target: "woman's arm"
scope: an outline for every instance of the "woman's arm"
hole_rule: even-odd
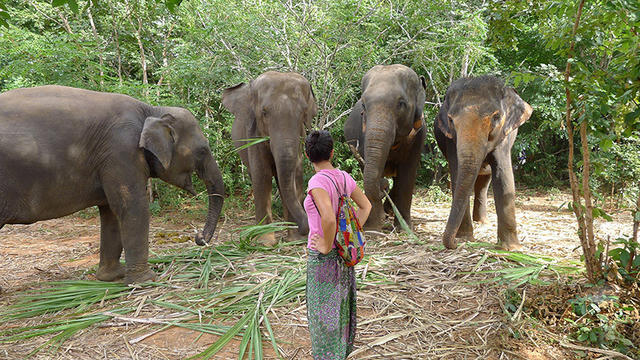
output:
[[[317,240],[316,245],[316,250],[323,254],[327,254],[332,250],[336,232],[336,215],[334,212],[329,194],[323,189],[319,188],[315,188],[310,191],[312,195],[319,212],[321,219],[321,224],[323,231],[324,237]]]
[[[356,210],[356,215],[362,227],[367,220],[370,213],[372,206],[370,202],[366,196],[357,185],[351,195],[351,197],[355,202],[358,206],[358,210]]]

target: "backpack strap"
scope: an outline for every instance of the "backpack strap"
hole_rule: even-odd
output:
[[[337,186],[336,182],[330,177],[327,175],[323,173],[320,174],[328,178],[334,186],[337,192],[338,196],[346,196],[346,177],[345,180],[345,191],[343,192],[341,192]],[[344,178],[344,173],[343,176]]]
[[[340,194],[342,194],[333,179],[327,175],[323,173],[320,173],[320,175],[327,177],[334,186],[336,190],[339,197],[344,195],[345,197],[346,195],[346,178],[343,173],[345,191],[343,195]],[[319,215],[319,210],[311,193],[309,193],[311,196],[312,202],[318,213]]]

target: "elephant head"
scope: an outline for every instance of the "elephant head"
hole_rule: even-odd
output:
[[[223,204],[224,186],[221,173],[211,151],[208,141],[200,129],[198,122],[189,110],[181,108],[170,107],[156,109],[163,114],[158,117],[150,116],[145,119],[139,142],[139,147],[145,149],[145,153],[150,170],[150,175],[185,190],[191,194],[196,195],[191,179],[192,173],[196,172],[198,176],[206,185],[209,201],[209,207],[206,221],[203,231],[196,235],[196,244],[203,245],[209,241],[215,230],[221,209]]]
[[[519,128],[532,114],[532,107],[518,96],[514,89],[505,86],[502,80],[492,76],[484,76],[475,78],[464,78],[456,81],[449,87],[443,104],[436,119],[435,127],[455,144],[457,159],[456,179],[451,179],[455,187],[453,191],[453,203],[442,240],[447,248],[455,248],[455,235],[469,206],[469,198],[480,170],[494,150],[502,146],[507,148],[499,155],[493,155],[494,159],[499,156],[507,157],[508,169],[501,169],[502,172],[508,171],[512,180],[510,164],[510,149]],[[492,164],[493,177],[500,176]]]
[[[299,233],[303,235],[308,233],[307,217],[301,205],[302,187],[302,157],[301,140],[317,112],[317,107],[311,86],[307,79],[297,73],[284,73],[269,71],[247,84],[243,83],[227,89],[222,93],[222,104],[236,116],[231,135],[239,146],[244,139],[270,137],[267,145],[254,146],[240,152],[241,158],[249,169],[256,199],[256,216],[260,222],[266,216],[265,224],[271,221],[270,209],[262,209],[263,203],[270,204],[270,200],[266,202],[258,199],[264,196],[270,196],[272,173],[276,177],[285,210],[297,224]]]
[[[405,183],[412,188],[407,191],[412,192],[415,180],[419,150],[414,149],[414,137],[421,131],[420,144],[424,135],[423,110],[425,99],[425,80],[405,65],[393,65],[387,66],[377,65],[368,71],[362,79],[361,114],[362,131],[364,143],[364,189],[373,206],[367,226],[371,228],[380,228],[383,214],[381,185],[385,176],[405,176],[410,179]],[[409,211],[411,195],[408,195],[408,204],[399,207],[405,220],[410,223]],[[404,174],[405,168],[414,168],[413,174]],[[418,144],[417,149],[423,145]]]

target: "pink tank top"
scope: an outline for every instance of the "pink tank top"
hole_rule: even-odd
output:
[[[308,242],[307,247],[310,247],[310,240],[312,235],[317,234],[322,238],[323,232],[321,225],[321,218],[316,207],[312,200],[311,190],[317,188],[324,189],[330,196],[334,213],[337,213],[338,207],[338,200],[339,196],[334,185],[328,177],[334,181],[340,191],[344,191],[346,182],[346,194],[350,196],[355,189],[357,185],[354,179],[346,172],[336,169],[331,170],[321,170],[312,176],[308,183],[307,194],[303,203],[308,218],[309,230]],[[335,248],[335,244],[332,246]]]

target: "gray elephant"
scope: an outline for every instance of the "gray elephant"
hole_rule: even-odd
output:
[[[295,73],[283,73],[270,71],[259,76],[247,84],[243,83],[224,90],[221,103],[236,117],[232,127],[232,138],[236,147],[247,144],[247,139],[270,137],[268,141],[251,146],[238,152],[242,161],[248,169],[252,183],[255,205],[256,220],[265,224],[272,223],[271,201],[272,179],[275,175],[282,199],[285,220],[293,221],[297,224],[299,234],[305,235],[309,232],[306,214],[301,204],[304,189],[302,174],[303,170],[301,141],[305,133],[305,129],[317,113],[317,107],[310,83],[302,75]],[[267,245],[274,245],[276,241],[274,232],[262,236],[259,241]]]
[[[452,181],[453,203],[443,237],[444,246],[451,249],[456,247],[456,237],[473,239],[473,231],[469,206],[469,196],[475,191],[474,220],[486,222],[486,205],[489,182],[493,183],[493,189],[498,222],[498,245],[502,248],[512,250],[520,248],[515,217],[515,189],[511,159],[511,150],[516,137],[518,128],[531,116],[532,107],[520,98],[513,89],[505,86],[503,81],[493,76],[483,76],[474,78],[463,78],[453,82],[447,91],[445,99],[435,120],[434,131],[438,146],[448,161]]]
[[[190,176],[195,171],[206,185],[209,198],[208,214],[203,232],[196,236],[196,242],[203,244],[211,238],[215,230],[223,202],[224,188],[220,171],[195,117],[186,109],[175,107],[154,107],[124,95],[98,92],[60,86],[45,86],[12,90],[0,95],[0,224],[26,224],[67,215],[90,206],[98,206],[101,220],[100,261],[96,276],[99,280],[112,281],[124,277],[126,283],[141,282],[153,279],[155,275],[148,267],[149,208],[146,187],[148,177],[157,177],[195,195]],[[121,265],[120,258],[124,248],[125,266]]]
[[[426,133],[423,117],[426,84],[424,78],[419,76],[411,69],[403,65],[396,64],[386,66],[378,65],[369,70],[362,79],[362,96],[354,106],[344,126],[345,138],[355,156],[364,168],[363,172],[365,192],[372,204],[372,211],[364,227],[375,230],[381,228],[385,210],[390,211],[388,202],[383,206],[383,191],[388,183],[384,177],[393,177],[393,186],[389,194],[405,221],[411,226],[410,209],[417,172]]]

